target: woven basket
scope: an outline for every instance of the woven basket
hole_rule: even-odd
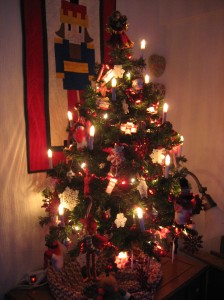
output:
[[[48,267],[47,275],[50,289],[52,294],[56,300],[87,300],[88,298],[82,294],[85,287],[81,273],[80,266],[76,260],[72,260],[66,259],[64,265],[62,269],[57,271],[51,266]]]
[[[53,296],[56,300],[85,300],[92,299],[84,295],[84,291],[93,285],[93,282],[88,282],[84,283],[79,263],[75,259],[73,260],[67,258],[62,269],[58,271],[51,266],[48,267],[47,275],[50,289]],[[147,289],[142,290],[139,282],[136,278],[137,275],[136,270],[131,270],[130,268],[126,268],[120,271],[116,274],[117,280],[119,283],[119,287],[129,292],[133,296],[135,300],[152,300],[156,291],[156,289],[160,282],[162,277],[161,269],[156,264],[152,262],[150,268],[151,268],[150,272],[153,276],[153,282],[149,282]],[[101,260],[99,260],[98,271],[100,267],[104,266],[104,262]]]

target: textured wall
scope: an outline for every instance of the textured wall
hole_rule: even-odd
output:
[[[44,246],[44,235],[38,223],[38,216],[41,212],[41,198],[39,193],[46,174],[39,174],[27,175],[25,128],[23,98],[22,54],[21,33],[20,9],[18,0],[10,0],[8,1],[0,1],[0,51],[1,55],[0,72],[0,121],[1,125],[0,138],[1,157],[0,170],[0,242],[1,246],[0,257],[0,299],[3,299],[4,292],[16,285],[21,279],[27,271],[35,270],[42,267]]]
[[[224,92],[223,80],[224,76],[224,2],[220,0],[153,0],[149,1],[145,0],[130,0],[128,6],[126,0],[119,0],[117,7],[123,14],[127,15],[130,26],[128,32],[129,36],[135,43],[135,55],[140,55],[139,43],[142,38],[147,39],[147,47],[144,54],[146,59],[152,54],[157,54],[165,56],[167,63],[165,74],[156,80],[166,84],[167,93],[166,100],[169,104],[168,120],[172,122],[174,127],[185,139],[183,154],[188,160],[187,167],[198,176],[203,186],[208,187],[208,192],[219,205],[195,217],[197,228],[204,237],[204,248],[208,251],[212,249],[219,250],[220,236],[224,234],[224,204],[223,161],[223,149],[224,141],[223,136],[224,120],[223,116],[224,106],[223,96]],[[190,177],[194,193],[199,192]]]

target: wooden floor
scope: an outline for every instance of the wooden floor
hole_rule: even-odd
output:
[[[194,259],[190,258],[186,256],[176,256],[172,264],[171,258],[167,257],[163,258],[161,262],[162,263],[163,277],[162,281],[155,296],[155,300],[165,299],[190,300],[196,299],[198,300],[202,300],[206,299],[206,279],[207,265]]]

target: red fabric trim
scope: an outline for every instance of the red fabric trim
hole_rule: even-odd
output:
[[[104,33],[103,37],[104,41],[104,63],[108,63],[110,62],[110,58],[109,54],[110,50],[106,43],[109,39],[110,38],[110,34],[106,31],[106,26],[108,23],[108,19],[111,14],[115,11],[116,7],[116,0],[112,0],[108,1],[109,0],[103,0],[103,23]]]
[[[37,0],[24,0],[24,17],[25,49],[26,57],[25,61],[26,83],[26,94],[27,108],[26,106],[27,114],[28,138],[29,166],[29,171],[31,172],[48,169],[47,145],[46,132],[45,110],[44,103],[44,72],[43,49],[42,23],[41,8],[41,1]]]
[[[64,154],[62,150],[61,152],[57,151],[59,152],[53,152],[52,159],[53,163],[53,167],[57,165],[59,163],[63,161],[63,163],[66,159]]]
[[[75,105],[77,108],[79,104],[82,103],[82,95],[83,91],[81,90],[67,90],[68,107],[69,112],[70,111],[73,111]]]

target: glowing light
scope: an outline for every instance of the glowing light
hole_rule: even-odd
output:
[[[131,183],[134,183],[135,182],[135,178],[132,178],[131,181]]]
[[[127,252],[119,252],[118,256],[116,256],[115,262],[117,265],[117,267],[121,269],[125,267],[125,265],[128,261],[128,257]]]
[[[70,122],[73,118],[71,111],[68,111],[67,114],[69,120]]]
[[[150,78],[148,74],[146,74],[145,77],[145,84],[148,84],[150,80]]]
[[[141,219],[143,218],[143,212],[142,208],[138,207],[137,206],[136,210],[138,218]]]
[[[129,81],[131,78],[131,73],[129,72],[127,74],[126,72],[126,77]]]
[[[153,107],[149,107],[148,109],[147,107],[147,111],[151,113],[155,113],[155,108]]]
[[[107,119],[108,118],[108,114],[106,112],[103,116],[104,119]]]
[[[95,133],[95,129],[93,125],[90,127],[90,136],[93,137]]]
[[[141,41],[141,45],[140,47],[143,51],[146,47],[146,41],[144,39]]]
[[[165,160],[165,165],[168,166],[170,165],[170,159],[171,161],[170,155],[166,155]]]
[[[84,161],[81,165],[81,167],[83,170],[86,166],[86,163]]]
[[[113,78],[111,82],[112,87],[115,88],[117,84],[117,82],[116,78]]]
[[[167,113],[168,109],[168,104],[166,103],[164,103],[163,108],[163,112],[166,113]]]
[[[127,252],[120,252],[118,255],[119,260],[120,259],[127,258]]]
[[[60,204],[58,208],[59,215],[62,216],[64,213],[64,208],[62,204]]]
[[[165,160],[165,175],[164,173],[165,178],[168,178],[169,174],[170,159],[170,155],[166,155]]]
[[[53,167],[53,160],[52,159],[53,153],[51,149],[48,149],[48,153],[47,151],[48,155],[49,165],[49,169],[52,169]]]
[[[48,149],[48,157],[51,158],[52,158],[52,150],[50,149]]]

